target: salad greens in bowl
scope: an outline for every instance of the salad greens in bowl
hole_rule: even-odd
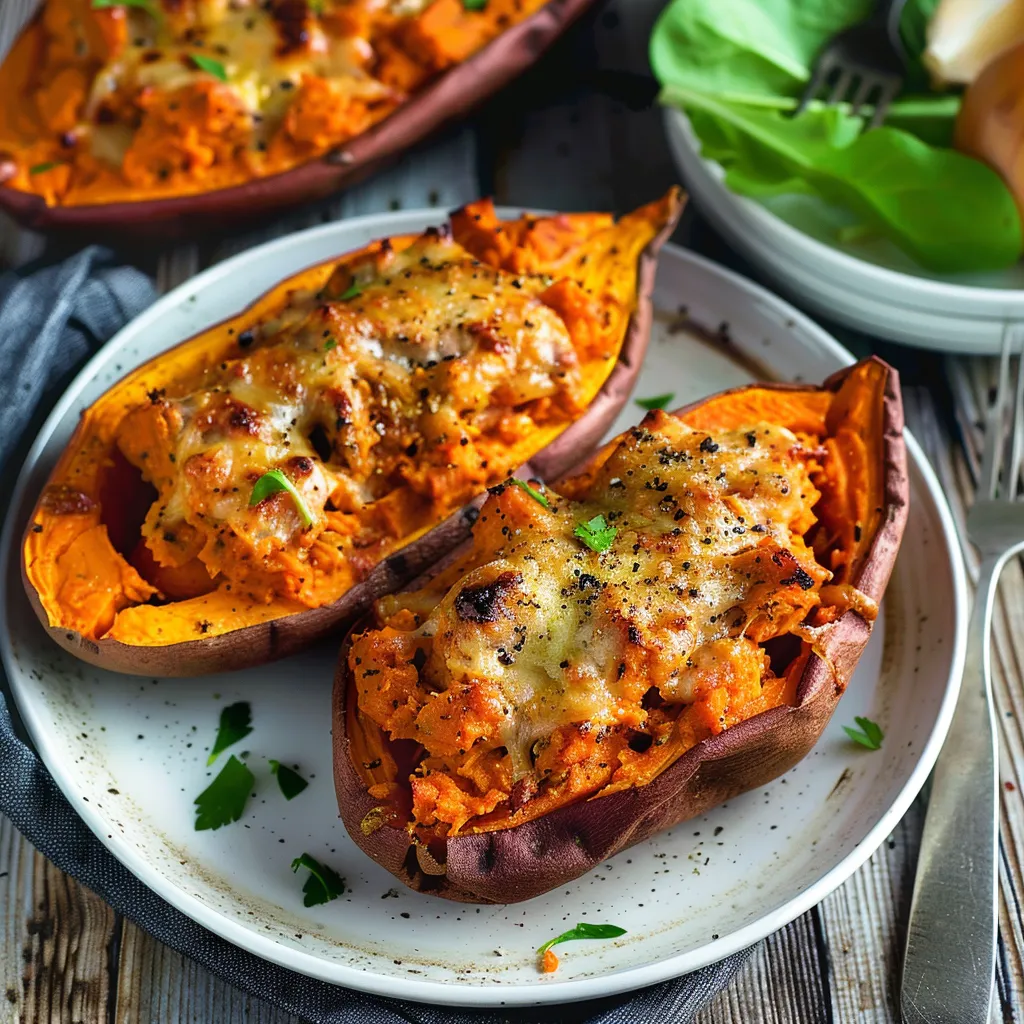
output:
[[[778,214],[786,208],[772,203],[781,197],[792,206],[805,196],[829,206],[828,229],[836,246],[878,238],[894,244],[906,255],[907,271],[943,275],[1002,270],[1018,264],[1024,244],[1020,215],[1011,187],[986,163],[953,147],[964,92],[958,84],[935,86],[936,70],[927,54],[929,26],[941,6],[955,4],[955,0],[908,0],[901,23],[901,39],[907,55],[906,86],[889,110],[885,126],[864,130],[872,111],[855,117],[848,105],[830,106],[814,101],[798,117],[793,114],[819,51],[833,34],[865,17],[874,5],[868,0],[672,0],[659,17],[650,44],[651,65],[662,87],[661,102],[683,111],[700,145],[701,155],[723,168],[725,185],[734,193],[766,203]]]

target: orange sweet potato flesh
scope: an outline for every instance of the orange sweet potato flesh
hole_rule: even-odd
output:
[[[304,647],[431,565],[468,535],[477,496],[528,459],[559,473],[595,444],[628,397],[648,340],[656,252],[678,218],[682,197],[676,190],[616,222],[605,214],[558,215],[501,223],[487,200],[455,212],[450,231],[385,240],[288,278],[243,312],[142,365],[89,407],[40,497],[23,542],[23,574],[30,600],[54,639],[72,653],[102,667],[143,674],[188,675],[260,663]],[[317,513],[304,528],[286,491],[257,502],[245,499],[271,461],[226,478],[265,438],[278,468],[296,480]],[[428,329],[440,289],[482,309]],[[398,354],[388,359],[364,337],[392,339]],[[200,451],[186,446],[197,433],[214,441]],[[412,345],[423,345],[435,358],[418,361]],[[334,489],[327,499],[314,481],[323,479]],[[217,513],[222,501],[235,501],[236,512]],[[553,366],[538,382],[531,366]],[[527,318],[520,334],[511,333],[516,316]],[[297,327],[287,325],[291,310],[302,311]],[[287,527],[287,540],[277,543],[274,530]],[[382,323],[395,334],[374,334]]]
[[[788,427],[812,453],[813,523],[794,527],[806,531],[807,566],[817,579],[806,578],[794,592],[805,601],[786,625],[765,627],[763,635],[775,637],[757,658],[756,626],[744,627],[747,661],[734,656],[715,664],[708,688],[687,704],[646,700],[633,706],[651,743],[630,748],[630,705],[626,703],[623,729],[600,730],[600,757],[591,756],[595,729],[563,726],[541,750],[536,766],[567,780],[524,800],[511,793],[500,750],[487,760],[487,700],[479,686],[465,686],[453,723],[433,720],[418,734],[403,719],[402,691],[430,659],[432,641],[404,631],[419,623],[417,599],[388,606],[398,609],[381,629],[383,606],[349,633],[339,660],[334,699],[335,780],[341,815],[352,838],[365,852],[414,889],[461,901],[505,903],[528,899],[571,881],[615,853],[784,773],[811,750],[850,680],[894,565],[907,515],[909,492],[898,376],[876,357],[834,375],[821,386],[762,384],[725,392],[672,414],[695,431],[743,430],[757,422]],[[541,529],[546,516],[524,492],[509,488],[486,506],[476,529],[487,529],[487,509],[506,530]],[[392,682],[397,710],[375,707],[362,659],[388,647],[396,651]],[[562,498],[585,498],[616,449],[615,441],[551,487]],[[470,553],[435,570],[438,593],[478,561]],[[445,729],[465,748],[439,757]],[[408,635],[424,650],[413,657],[401,646]],[[658,669],[651,663],[637,691],[642,694]],[[396,735],[422,736],[429,749]],[[633,670],[624,663],[618,673],[628,681]],[[644,423],[656,425],[665,414],[654,413]],[[768,551],[763,536],[750,551]],[[388,734],[377,723],[388,713]]]
[[[329,194],[363,177],[445,123],[464,114],[532,62],[593,0],[492,0],[477,9],[454,0],[394,5],[368,0],[279,0],[225,5],[214,0],[151,0],[145,5],[94,7],[90,0],[46,0],[0,66],[0,207],[35,229],[110,230],[151,239],[157,233],[180,238]]]

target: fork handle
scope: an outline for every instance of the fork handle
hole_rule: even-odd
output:
[[[983,562],[969,628],[962,686],[946,740],[935,765],[910,912],[900,995],[903,1024],[987,1024],[994,976],[997,928],[998,760],[990,674],[990,632],[996,585],[1007,554]]]

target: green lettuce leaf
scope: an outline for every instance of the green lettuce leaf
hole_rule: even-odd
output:
[[[650,42],[650,62],[660,83],[716,94],[720,98],[749,103],[766,102],[774,107],[780,98],[797,97],[809,77],[814,57],[823,42],[833,34],[863,18],[873,6],[873,0],[673,0],[660,15]]]
[[[910,62],[905,92],[891,105],[885,127],[867,132],[847,107],[830,108],[816,101],[798,118],[791,117],[820,48],[832,34],[863,18],[873,6],[872,0],[672,0],[659,17],[650,44],[651,65],[663,88],[663,101],[684,108],[700,140],[704,154],[727,168],[726,184],[737,193],[754,197],[799,193],[815,194],[851,213],[856,222],[843,232],[845,238],[876,234],[887,236],[923,266],[937,272],[981,271],[1006,267],[1019,260],[1022,244],[1020,222],[1009,190],[995,172],[950,148],[960,95],[928,93],[928,79],[920,60],[926,41],[926,28],[939,0],[908,0],[901,23],[901,36]]]
[[[836,108],[814,107],[795,119],[773,110],[727,101],[715,96],[670,86],[663,90],[663,102],[684,107],[702,144],[703,153],[726,168],[725,184],[737,193],[754,197],[799,192],[814,193],[856,215],[864,231],[881,233],[894,241],[926,268],[940,272],[976,271],[1013,265],[1022,249],[1021,223],[1012,196],[998,175],[980,162],[952,150],[930,146],[915,136],[890,125],[864,132],[860,120]]]

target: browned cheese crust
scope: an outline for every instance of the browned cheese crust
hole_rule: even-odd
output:
[[[52,625],[22,558],[22,577],[32,606],[55,642],[78,658],[108,670],[147,675],[190,676],[260,664],[301,650],[367,610],[377,598],[402,588],[466,540],[483,497],[479,497],[381,561],[336,601],[215,635],[165,645],[133,645],[111,637],[94,639],[60,625]],[[616,360],[583,414],[531,458],[529,463],[551,476],[564,472],[605,433],[630,395],[649,342],[652,307],[651,298],[659,250],[676,225],[686,198],[675,189],[661,202],[664,218],[639,252],[635,265],[636,285],[635,304],[627,320]],[[319,271],[314,267],[280,284],[236,317],[208,331],[168,354],[185,351],[194,343],[228,333],[235,336],[258,321],[267,304]],[[24,532],[23,551],[27,550],[35,526],[31,521]]]
[[[365,179],[444,126],[462,118],[531,65],[592,4],[593,0],[550,0],[541,10],[510,28],[472,57],[443,74],[441,78],[413,97],[382,122],[323,157],[284,172],[228,188],[174,198],[78,206],[48,206],[40,195],[0,187],[0,207],[27,228],[93,237],[100,231],[126,238],[171,240],[191,237],[264,218],[299,204],[322,199]]]
[[[797,686],[795,704],[772,708],[701,741],[650,783],[568,805],[519,825],[447,839],[442,860],[411,844],[408,834],[399,829],[386,827],[367,832],[361,827],[379,802],[370,796],[353,766],[347,729],[348,650],[357,626],[343,644],[335,685],[333,715],[335,782],[342,820],[360,848],[411,888],[458,901],[503,904],[530,899],[579,877],[607,858],[785,773],[810,752],[829,720],[870,637],[871,624],[852,609],[822,628]],[[884,506],[881,524],[852,584],[867,597],[881,600],[893,568],[908,514],[909,493],[902,404],[897,372],[887,367],[883,412]],[[824,390],[837,392],[850,370],[842,370],[823,383]],[[800,391],[801,385],[767,384],[759,387]],[[680,416],[702,403],[676,410]]]

